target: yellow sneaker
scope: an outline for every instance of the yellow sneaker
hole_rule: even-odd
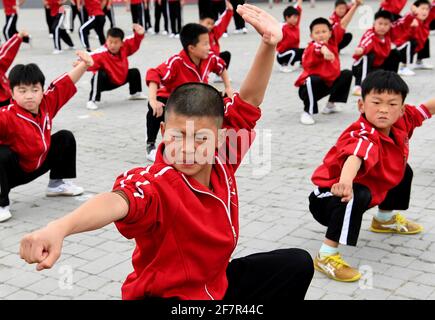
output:
[[[316,270],[325,274],[330,278],[337,281],[346,282],[353,282],[358,280],[362,277],[359,271],[349,266],[341,257],[339,253],[333,255],[327,256],[323,259],[321,259],[319,254],[315,257],[314,262],[314,266]]]
[[[400,214],[396,214],[389,220],[384,222],[380,221],[373,217],[372,222],[370,229],[371,231],[379,233],[387,233],[408,234],[415,234],[419,233],[423,230],[422,226],[412,221],[408,220]]]

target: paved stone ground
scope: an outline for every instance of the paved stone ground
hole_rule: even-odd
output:
[[[27,185],[14,189],[11,194],[13,219],[0,225],[0,299],[120,299],[121,283],[132,269],[130,261],[134,243],[123,238],[112,225],[93,232],[72,236],[65,240],[63,254],[54,269],[36,273],[34,266],[26,265],[18,256],[19,242],[22,236],[71,211],[94,194],[109,190],[117,175],[129,168],[146,165],[145,154],[145,103],[125,100],[129,90],[125,87],[103,95],[103,103],[98,111],[90,112],[85,107],[90,87],[90,74],[86,74],[78,84],[78,93],[59,114],[55,121],[55,130],[64,128],[74,131],[78,144],[78,184],[86,189],[85,195],[77,198],[45,198],[44,193],[47,181],[47,175]],[[333,116],[317,115],[317,124],[309,127],[300,125],[298,119],[302,107],[293,84],[298,74],[282,74],[275,68],[263,106],[264,114],[258,126],[259,135],[255,147],[238,172],[240,199],[241,238],[234,256],[238,257],[260,251],[291,247],[305,248],[314,256],[322,241],[325,229],[314,220],[308,210],[307,198],[312,189],[310,175],[343,129],[357,118],[356,99],[351,96],[342,113]],[[408,215],[424,225],[424,233],[414,236],[380,235],[367,232],[372,212],[365,214],[358,248],[341,248],[345,258],[364,272],[364,279],[358,283],[346,284],[331,281],[321,274],[316,273],[306,299],[435,299],[435,174],[435,151],[434,124],[429,121],[423,128],[417,130],[412,140],[410,161],[415,173],[412,195],[412,203]],[[35,41],[31,49],[24,44],[15,63],[37,62],[50,80],[69,69],[74,57],[69,50],[58,56],[51,55],[52,43],[48,38],[42,10],[21,10],[18,27],[30,30]],[[238,88],[249,66],[259,39],[251,28],[248,35],[233,35],[222,40],[222,48],[231,51],[233,55],[230,70],[234,88]],[[131,60],[131,65],[139,67],[143,76],[147,68],[154,66],[180,50],[180,41],[161,36],[147,36],[140,50]],[[407,80],[411,90],[408,102],[417,104],[435,94],[434,71],[425,71]],[[308,24],[315,17],[321,15],[329,16],[332,9],[332,1],[318,2],[314,10],[304,3],[302,30],[302,44],[308,41]],[[361,8],[349,28],[355,35],[351,46],[342,52],[342,66],[349,68],[351,64],[351,54],[364,29],[366,9]],[[116,8],[118,25],[125,29],[129,28],[130,16],[123,8]],[[184,9],[184,22],[197,20],[197,6],[189,6]],[[275,5],[271,12],[280,19],[284,4]],[[75,32],[72,38],[79,47],[79,40]],[[378,2],[368,2],[369,7],[376,8]],[[98,42],[92,35],[92,44],[96,47]]]

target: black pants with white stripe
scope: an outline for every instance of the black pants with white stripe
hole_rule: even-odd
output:
[[[180,1],[169,1],[168,3],[169,7],[169,11],[171,28],[171,32],[176,35],[180,33],[181,29],[182,22],[181,19],[181,8]]]
[[[161,0],[161,4],[159,5],[156,0],[155,4],[154,2],[155,8],[155,23],[154,27],[155,33],[159,33],[160,29],[160,19],[163,14],[164,24],[164,30],[169,33],[168,19],[168,15],[167,0]]]
[[[339,44],[339,50],[341,50],[348,46],[352,40],[353,39],[353,35],[350,33],[345,33],[342,40]]]
[[[103,11],[105,15],[109,20],[110,24],[110,28],[112,28],[116,27],[115,18],[114,9],[113,7],[109,8],[107,6],[105,7],[104,7]]]
[[[319,188],[310,194],[309,199],[309,209],[316,221],[327,227],[326,238],[344,245],[356,246],[359,235],[363,215],[369,208],[372,197],[370,190],[365,185],[353,184],[353,199],[347,203],[341,201],[341,197],[333,196],[330,192],[330,188]],[[390,190],[384,200],[378,207],[382,210],[404,210],[408,209],[409,205],[413,172],[409,165],[406,165],[405,173],[401,182],[395,187]]]
[[[81,42],[83,46],[86,50],[90,51],[89,36],[89,34],[90,30],[94,29],[97,34],[99,39],[100,45],[104,45],[105,41],[106,41],[104,33],[105,16],[103,15],[99,15],[101,16],[90,16],[88,20],[80,27],[79,33]]]
[[[265,252],[253,254],[244,257],[233,259],[229,264],[226,272],[228,280],[228,287],[223,300],[233,302],[280,302],[299,301],[303,300],[305,296],[314,274],[313,262],[309,253],[301,249],[279,249],[269,252]]]
[[[38,169],[32,172],[24,172],[19,165],[19,161],[18,157],[8,146],[0,145],[0,206],[4,207],[9,205],[9,194],[11,189],[17,186],[29,183],[50,170],[50,179],[70,179],[76,177],[76,142],[73,134],[69,131],[65,130],[61,130],[51,136],[51,144],[46,159]]]
[[[240,30],[244,28],[245,28],[245,20],[237,13],[236,9],[238,5],[243,5],[245,2],[245,0],[230,0],[230,2],[232,5],[234,9],[233,13],[233,17],[235,25],[236,30]]]
[[[109,78],[106,72],[102,70],[100,70],[92,77],[91,82],[91,90],[90,94],[89,101],[101,101],[101,92],[106,91],[110,91],[120,87],[128,83],[129,85],[129,91],[131,95],[142,91],[142,87],[140,71],[136,68],[128,69],[128,73],[126,81],[120,85],[114,84]]]
[[[59,14],[52,18],[51,34],[52,33],[53,34],[54,48],[57,50],[61,50],[61,40],[63,40],[69,47],[73,47],[74,45],[71,38],[70,37],[66,31],[62,26],[64,18],[65,18],[65,14]]]
[[[348,98],[349,93],[352,80],[352,71],[348,70],[342,70],[340,75],[334,82],[330,88],[319,76],[311,76],[307,78],[305,84],[299,88],[299,97],[304,101],[304,111],[310,114],[318,114],[318,101],[329,94],[330,96],[328,101],[333,103],[338,102],[346,103]]]
[[[398,72],[399,65],[400,61],[400,54],[398,50],[392,49],[388,57],[387,57],[382,65],[376,67],[372,66],[375,59],[375,53],[370,53],[367,55],[362,57],[357,61],[353,64],[352,71],[355,78],[355,85],[361,86],[361,84],[369,73],[379,69],[388,71],[392,71],[396,73]]]
[[[3,34],[7,42],[10,38],[18,32],[16,27],[18,16],[17,14],[13,14],[11,15],[7,15],[6,18],[5,24],[3,30]]]
[[[300,62],[302,59],[303,54],[305,49],[303,48],[292,48],[282,53],[278,53],[277,56],[277,62],[282,66],[286,66],[289,64],[293,66],[296,62]]]
[[[228,70],[231,59],[231,53],[228,51],[224,51],[219,54],[219,57],[223,59],[226,65],[226,69]]]
[[[153,115],[153,110],[148,101],[148,110],[146,118],[147,134],[147,144],[154,143],[156,142],[157,135],[160,129],[160,122],[164,122],[165,108],[163,108],[163,112],[161,116],[157,117]],[[158,97],[156,99],[166,105],[168,98]]]

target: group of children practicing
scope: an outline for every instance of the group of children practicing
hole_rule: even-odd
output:
[[[261,40],[251,66],[238,92],[233,92],[227,70],[231,55],[220,52],[219,41],[234,9],[227,3],[226,12],[218,22],[213,17],[202,16],[199,24],[187,23],[180,32],[182,50],[160,65],[147,71],[146,82],[149,87],[147,123],[147,156],[155,162],[151,165],[128,170],[118,176],[111,191],[97,195],[67,215],[24,237],[21,242],[20,257],[30,264],[36,263],[39,271],[52,267],[61,255],[63,239],[69,235],[99,229],[113,222],[122,235],[135,241],[136,247],[132,257],[133,271],[124,282],[122,292],[123,299],[221,299],[231,301],[277,301],[304,298],[316,269],[334,280],[346,282],[357,281],[361,276],[359,271],[344,261],[338,250],[339,244],[356,246],[364,212],[377,205],[379,209],[371,224],[371,232],[413,234],[421,232],[423,228],[396,211],[408,209],[413,172],[408,163],[409,140],[414,130],[435,113],[435,98],[415,107],[404,103],[409,89],[396,70],[379,67],[375,41],[377,24],[389,31],[391,18],[383,9],[378,13],[371,36],[367,34],[358,59],[365,59],[359,82],[361,97],[358,102],[359,118],[343,132],[312,175],[314,190],[309,196],[309,209],[315,219],[327,228],[324,241],[314,261],[306,251],[299,249],[282,249],[231,259],[239,238],[238,197],[235,174],[255,137],[255,126],[264,111],[260,109],[271,75],[276,54],[289,31],[267,12],[253,5],[239,5],[235,11],[260,34]],[[11,218],[8,195],[12,188],[29,182],[50,170],[47,196],[82,194],[83,189],[63,179],[75,178],[76,144],[72,132],[63,130],[51,135],[52,119],[76,92],[75,84],[86,71],[94,72],[89,106],[94,109],[102,91],[111,90],[129,82],[132,99],[142,98],[139,71],[128,67],[128,57],[138,49],[145,32],[144,27],[134,24],[132,37],[125,38],[121,29],[113,28],[107,33],[106,46],[92,53],[80,52],[72,70],[58,78],[44,91],[45,76],[35,64],[13,66],[7,79],[6,73],[26,33],[18,33],[1,47],[2,97],[4,107],[0,109],[0,223]],[[325,18],[315,19],[310,26],[312,40],[301,57],[304,70],[298,80],[300,97],[308,100],[307,112],[318,110],[312,95],[314,88],[333,98],[331,103],[343,100],[343,88],[349,88],[352,72],[339,70],[339,49],[350,42],[351,35],[344,38],[346,27],[359,4],[358,0],[334,26]],[[208,84],[208,76],[212,72],[222,77],[226,92],[220,92]],[[301,13],[301,0],[289,18],[298,26]],[[412,15],[418,16],[419,8],[426,5],[425,0],[418,0],[414,5]],[[292,64],[299,51],[294,50],[286,64]],[[160,129],[163,141],[157,146],[156,139]],[[244,132],[233,139],[231,132]],[[294,43],[293,49],[299,49],[299,43]],[[312,70],[324,70],[319,75]]]
[[[295,70],[294,64],[299,63],[303,70],[294,85],[298,88],[299,97],[303,101],[304,109],[300,117],[300,122],[305,125],[311,125],[315,123],[313,116],[319,112],[318,101],[329,95],[327,104],[320,110],[324,115],[342,111],[336,102],[347,103],[353,76],[356,80],[352,95],[361,96],[361,84],[370,72],[377,70],[386,70],[395,72],[402,76],[415,76],[414,70],[434,68],[423,60],[430,57],[429,46],[429,38],[430,30],[435,30],[435,6],[427,0],[417,0],[412,4],[410,12],[402,17],[399,15],[408,1],[384,0],[374,18],[373,27],[365,32],[353,54],[354,61],[351,69],[341,69],[340,58],[340,50],[348,46],[352,39],[352,34],[345,31],[362,0],[356,0],[350,5],[344,0],[336,0],[334,12],[329,18],[317,18],[310,23],[310,37],[312,41],[304,48],[300,48],[300,24],[302,12],[302,0],[298,0],[296,5],[287,7],[284,11],[283,39],[277,46],[277,58],[281,72],[291,72]],[[417,56],[413,65],[415,55]]]

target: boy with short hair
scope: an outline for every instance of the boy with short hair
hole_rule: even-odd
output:
[[[23,31],[17,33],[1,46],[0,51],[0,107],[5,106],[10,104],[11,94],[11,90],[9,86],[9,80],[6,74],[9,68],[12,64],[17,54],[21,44],[23,42],[23,38],[28,37],[27,32]]]
[[[352,69],[355,80],[355,86],[352,95],[361,96],[361,84],[369,72],[380,69],[398,72],[400,60],[400,55],[397,49],[391,49],[392,41],[392,16],[390,12],[381,10],[375,14],[373,27],[366,31],[363,35],[360,42],[353,55],[354,61]]]
[[[47,90],[43,91],[45,77],[37,65],[33,64],[24,65],[20,64],[15,66],[9,73],[9,81],[13,99],[11,104],[0,109],[0,223],[11,218],[8,195],[11,189],[19,185],[26,184],[50,170],[50,178],[46,193],[47,196],[75,196],[83,193],[83,189],[62,179],[76,177],[76,145],[74,135],[69,131],[63,130],[51,135],[52,120],[58,112],[76,92],[75,84],[92,63],[92,58],[84,52],[77,52],[80,60],[72,70],[53,81]]]
[[[338,251],[339,244],[356,246],[363,216],[366,210],[378,205],[379,210],[371,223],[371,231],[381,233],[414,234],[421,232],[423,228],[393,210],[406,210],[409,206],[410,192],[413,173],[407,162],[409,153],[409,140],[415,128],[421,126],[424,120],[429,119],[435,112],[435,98],[417,107],[403,104],[409,88],[398,74],[390,71],[379,70],[369,74],[362,84],[362,98],[358,102],[358,108],[361,113],[360,118],[346,129],[326,155],[321,166],[316,169],[312,176],[312,181],[316,188],[309,196],[310,210],[316,220],[328,228],[325,239],[315,260],[315,268],[334,280],[346,282],[357,281],[361,276],[360,272],[352,267],[343,260]]]
[[[299,47],[300,45],[300,25],[302,10],[302,0],[298,0],[294,6],[289,6],[284,10],[283,14],[285,22],[282,27],[283,39],[277,44],[277,61],[280,65],[280,71],[286,73],[294,71],[290,66],[292,66],[297,62],[301,62],[304,49]]]
[[[209,74],[212,72],[222,77],[225,88],[225,92],[227,96],[232,96],[232,89],[225,63],[221,58],[210,51],[209,33],[207,28],[199,24],[193,23],[189,23],[184,26],[180,34],[180,38],[183,48],[180,53],[173,56],[157,67],[148,69],[146,77],[146,82],[149,87],[149,98],[147,118],[147,159],[154,162],[157,149],[155,145],[158,132],[160,127],[160,123],[164,120],[164,106],[169,96],[176,87],[187,82],[195,82],[208,83]]]
[[[413,70],[426,69],[430,70],[434,67],[422,61],[430,56],[429,36],[430,32],[430,24],[433,18],[430,14],[431,5],[428,0],[416,0],[411,7],[411,12],[406,15],[402,18],[395,22],[394,37],[394,42],[401,55],[402,66],[401,64],[398,74],[404,76],[412,76],[416,73],[409,68],[413,62],[415,53],[417,53],[417,59]]]
[[[295,249],[283,249],[230,260],[238,241],[239,234],[237,189],[234,175],[254,138],[254,128],[261,114],[259,106],[262,102],[272,69],[276,44],[282,36],[279,24],[274,18],[261,9],[248,5],[236,8],[242,17],[255,28],[262,37],[255,59],[238,94],[224,100],[216,89],[204,83],[186,83],[177,88],[168,99],[165,121],[160,127],[166,140],[160,145],[156,163],[147,167],[130,170],[119,176],[111,192],[98,195],[65,217],[51,223],[45,228],[24,237],[21,243],[20,256],[29,263],[37,263],[37,271],[52,267],[60,255],[63,239],[70,234],[93,230],[114,222],[121,233],[127,238],[136,240],[136,249],[133,255],[133,272],[127,277],[122,289],[122,299],[147,299],[151,298],[244,301],[290,301],[303,299],[313,275],[313,261],[306,251]],[[242,141],[226,143],[226,131],[244,131]]]
[[[347,102],[353,73],[349,70],[341,70],[338,45],[341,41],[345,32],[344,28],[349,24],[358,7],[363,1],[357,0],[347,14],[342,18],[341,22],[333,25],[325,18],[316,18],[310,25],[310,36],[313,41],[309,43],[303,54],[302,61],[303,71],[295,83],[295,87],[299,87],[299,96],[304,103],[304,110],[300,118],[300,122],[305,125],[311,125],[315,123],[313,115],[318,113],[318,106],[317,101],[330,94],[328,104],[322,109],[322,113],[327,114],[338,112],[340,111],[339,107],[335,105],[335,102]]]
[[[334,11],[330,17],[329,19],[332,25],[337,24],[335,23],[340,23],[342,18],[346,15],[351,8],[353,4],[349,4],[344,0],[336,0],[335,3],[335,7]],[[342,39],[339,44],[339,51],[343,49],[349,45],[352,40],[353,36],[351,32],[345,32]]]
[[[207,10],[201,15],[199,23],[204,26],[209,30],[209,36],[210,50],[215,54],[222,58],[225,62],[227,71],[228,70],[231,58],[231,54],[229,51],[225,51],[221,52],[220,47],[219,40],[225,32],[226,28],[227,29],[233,15],[233,8],[230,2],[226,1],[227,6],[225,11],[218,17],[216,15],[213,10]]]
[[[130,100],[143,100],[147,98],[142,92],[142,87],[140,71],[136,68],[129,68],[128,57],[135,53],[139,48],[145,32],[144,28],[138,24],[133,24],[133,28],[134,34],[124,39],[124,32],[118,28],[113,28],[108,30],[105,46],[90,53],[95,63],[87,70],[94,73],[91,82],[91,92],[86,107],[91,110],[99,109],[97,103],[101,98],[101,92],[106,91],[110,91],[129,83]]]

